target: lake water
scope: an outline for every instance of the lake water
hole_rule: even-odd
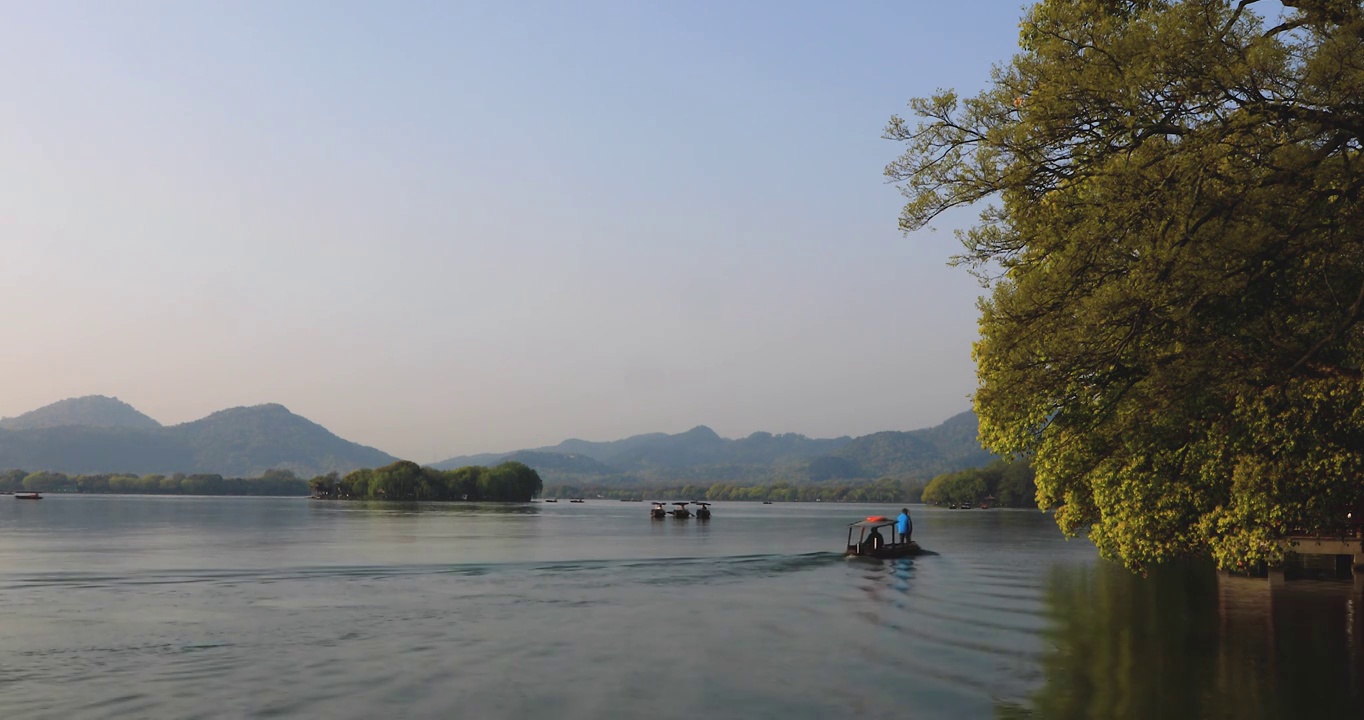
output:
[[[1063,540],[1049,518],[1038,511],[946,511],[915,506],[916,539],[933,554],[896,562],[844,560],[845,523],[894,507],[811,504],[718,504],[712,521],[650,521],[647,504],[605,501],[507,506],[350,504],[295,499],[50,496],[39,503],[0,497],[0,718],[893,718],[1355,718],[1364,714],[1364,624],[1359,593],[1350,583],[1292,582],[1271,588],[1268,581],[1220,577],[1207,568],[1172,568],[1142,579],[1098,560],[1088,542]]]

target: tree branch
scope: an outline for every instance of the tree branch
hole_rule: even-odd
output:
[[[1358,321],[1361,311],[1364,307],[1364,285],[1361,285],[1360,291],[1354,302],[1347,312],[1346,316],[1339,325],[1319,341],[1301,358],[1289,369],[1288,374],[1291,375],[1309,362],[1313,356]]]

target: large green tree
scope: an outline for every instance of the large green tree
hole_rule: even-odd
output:
[[[1364,13],[1356,0],[1285,0],[1283,12],[1263,17],[1255,0],[1047,0],[1030,8],[1021,24],[1021,52],[994,72],[987,90],[967,100],[948,90],[910,103],[917,120],[892,119],[886,134],[906,147],[886,171],[908,196],[900,227],[913,232],[955,206],[985,206],[978,224],[960,234],[966,249],[960,258],[990,289],[981,306],[976,403],[984,445],[999,453],[1031,456],[1040,500],[1067,533],[1088,532],[1103,554],[1138,568],[1176,556],[1212,553],[1224,568],[1278,558],[1278,539],[1298,529],[1337,529],[1364,492],[1364,325],[1364,206],[1361,202],[1364,125]]]

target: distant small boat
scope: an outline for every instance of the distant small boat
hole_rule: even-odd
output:
[[[694,503],[699,506],[696,512],[697,519],[702,520],[709,520],[711,517],[711,512],[709,508],[711,503],[707,502],[698,502]]]
[[[650,513],[652,518],[660,520],[666,518],[667,514],[666,507],[662,502],[653,502]]]
[[[558,499],[549,498],[551,499],[544,499],[545,504],[546,503],[557,503]]]
[[[34,500],[41,500],[42,498],[41,494],[37,492],[21,492],[13,494],[15,499]]]
[[[584,503],[584,499],[571,499],[570,502],[573,503]]]
[[[763,503],[761,504],[768,505],[773,504],[772,501],[765,500],[761,502]]]

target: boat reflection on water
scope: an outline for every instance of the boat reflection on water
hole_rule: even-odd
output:
[[[1283,583],[1219,574],[1207,565],[1188,564],[1157,568],[1145,579],[1113,564],[1054,569],[1046,586],[1051,622],[1042,659],[1044,682],[1029,703],[997,702],[996,715],[1001,718],[1236,718],[1359,717],[1364,689],[1364,626],[1359,589],[1348,582],[1303,581]]]

